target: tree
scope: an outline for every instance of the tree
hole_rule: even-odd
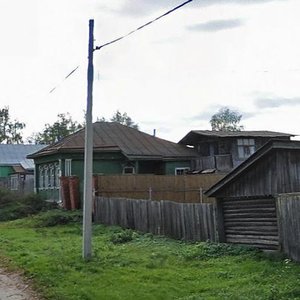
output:
[[[240,114],[236,111],[231,110],[226,107],[222,107],[218,112],[212,116],[210,122],[212,130],[221,131],[240,131],[244,129],[243,125],[238,125],[241,120],[242,116],[241,114]]]
[[[123,125],[137,129],[139,129],[139,127],[137,123],[133,123],[135,122],[128,116],[126,112],[122,113],[118,110],[117,110],[111,118],[110,121],[119,123]],[[106,122],[107,120],[103,117],[99,118],[97,118],[97,121],[102,122]]]
[[[71,134],[77,131],[83,127],[80,123],[77,122],[72,120],[72,118],[69,113],[64,114],[62,113],[57,115],[58,119],[58,120],[51,125],[49,124],[45,124],[45,129],[41,132],[32,134],[32,135],[29,139],[29,141],[37,144],[50,144],[54,143]]]
[[[1,109],[0,110],[0,143],[15,144],[19,144],[23,142],[22,140],[22,136],[21,131],[26,127],[25,123],[20,122],[16,120],[12,121],[10,120],[9,107],[5,107]]]

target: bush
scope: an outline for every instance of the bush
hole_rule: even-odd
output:
[[[41,211],[45,211],[57,207],[57,203],[50,203],[44,200],[40,195],[36,194],[29,194],[24,196],[18,195],[20,194],[13,193],[8,190],[0,189],[0,221],[5,221],[17,219],[26,217],[30,215],[36,214]]]
[[[129,242],[133,240],[137,234],[132,230],[131,229],[127,229],[119,232],[113,233],[110,239],[111,242],[115,244],[118,244],[125,243]]]
[[[78,210],[74,211],[68,211],[57,209],[55,209],[36,216],[35,217],[35,226],[38,227],[50,227],[58,225],[63,225],[71,223],[78,223],[82,222],[82,212]]]

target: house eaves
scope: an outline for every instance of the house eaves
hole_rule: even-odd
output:
[[[296,136],[293,134],[279,132],[267,131],[221,131],[199,130],[192,130],[185,136],[179,141],[179,144],[187,144],[191,142],[192,140],[202,138],[211,139],[216,138],[220,139],[225,138],[290,138]]]

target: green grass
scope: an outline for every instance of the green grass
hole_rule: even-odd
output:
[[[222,244],[202,243],[191,244],[160,237],[155,237],[150,234],[139,234],[130,230],[123,230],[117,227],[93,226],[93,258],[86,263],[81,256],[82,239],[81,235],[82,225],[77,221],[80,217],[79,212],[68,213],[57,211],[50,211],[36,216],[14,221],[0,223],[0,256],[3,262],[10,267],[23,269],[27,277],[31,278],[35,286],[46,299],[64,300],[71,299],[85,300],[116,299],[179,299],[183,300],[218,299],[300,299],[300,265],[274,255],[268,256],[255,250]]]

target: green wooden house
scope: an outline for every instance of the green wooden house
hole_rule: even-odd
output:
[[[97,122],[93,124],[94,135],[93,150],[93,174],[159,174],[157,175],[171,174],[179,175],[190,169],[193,161],[198,156],[197,152],[182,145],[158,138],[135,129],[113,122]],[[43,194],[49,199],[60,200],[60,177],[75,175],[80,178],[80,189],[82,192],[83,183],[85,130],[82,129],[58,142],[47,147],[28,156],[28,158],[34,159],[35,164],[36,188],[37,192]]]

